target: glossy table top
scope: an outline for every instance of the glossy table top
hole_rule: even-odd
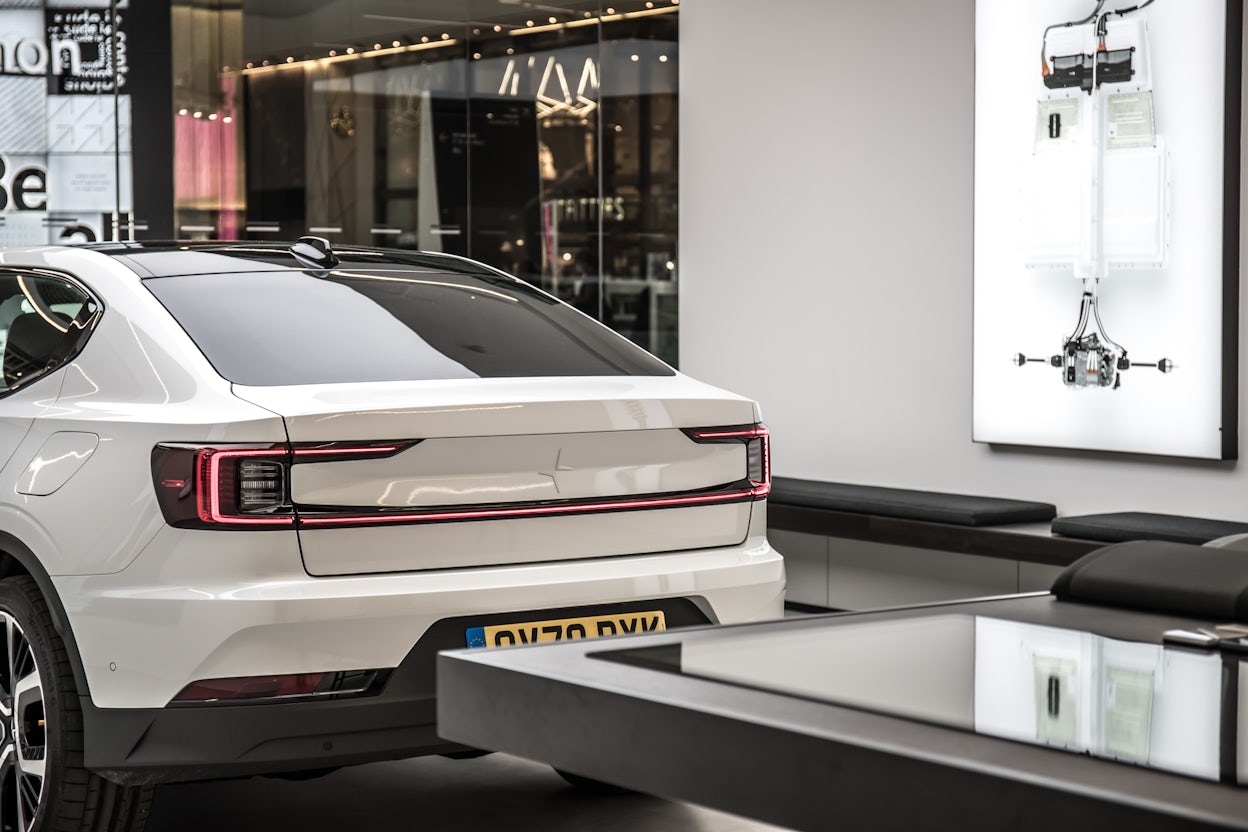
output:
[[[439,657],[439,731],[446,739],[513,753],[658,795],[692,801],[799,829],[848,828],[969,829],[1175,829],[1248,828],[1248,789],[1230,783],[1241,771],[1239,701],[1240,653],[1162,645],[1163,632],[1224,624],[1085,606],[1036,595],[875,612],[805,617],[754,625],[682,630],[637,637],[494,650],[452,651]]]

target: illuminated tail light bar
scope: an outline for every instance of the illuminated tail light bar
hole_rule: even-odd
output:
[[[199,528],[293,528],[298,518],[289,495],[289,469],[294,462],[335,461],[382,458],[396,454],[414,445],[416,441],[375,443],[351,443],[240,445],[161,444],[154,449],[152,457],[153,478],[158,501],[166,520],[173,526]]]
[[[294,525],[293,508],[285,498],[284,475],[277,476],[284,485],[270,490],[275,498],[268,505],[257,504],[255,469],[260,467],[284,469],[282,464],[288,456],[284,445],[257,448],[201,448],[194,453],[196,513],[201,523],[212,525]],[[253,471],[250,475],[243,473],[249,468]]]
[[[741,502],[754,498],[753,489],[726,489],[713,491],[665,496],[661,495],[627,497],[611,500],[568,501],[559,503],[480,507],[467,507],[459,509],[437,509],[413,511],[378,510],[365,513],[352,511],[317,514],[300,514],[299,527],[334,527],[504,519],[686,507],[714,504]]]
[[[749,482],[755,499],[763,499],[769,495],[771,487],[770,444],[768,428],[764,425],[757,424],[747,426],[685,430],[686,434],[696,442],[706,443],[740,442],[746,444],[746,478]]]
[[[690,440],[702,444],[744,444],[747,462],[741,480],[724,486],[693,492],[517,504],[416,509],[338,508],[305,508],[294,505],[289,492],[290,468],[294,464],[385,458],[403,452],[422,440],[368,443],[339,443],[284,445],[221,445],[161,444],[153,450],[152,469],[158,502],[169,525],[185,528],[241,529],[314,528],[487,520],[702,506],[766,499],[771,489],[769,437],[767,427],[759,424],[716,428],[684,429]]]

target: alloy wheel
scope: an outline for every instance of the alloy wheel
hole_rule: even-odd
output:
[[[0,611],[0,759],[0,829],[4,832],[30,832],[33,828],[44,790],[47,740],[43,685],[33,648],[21,626],[10,614]]]

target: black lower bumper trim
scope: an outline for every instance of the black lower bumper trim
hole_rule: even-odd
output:
[[[462,752],[466,747],[441,740],[437,736],[434,668],[437,651],[464,647],[466,628],[506,623],[613,614],[662,609],[669,628],[713,623],[700,605],[701,599],[676,598],[624,603],[516,612],[444,619],[431,626],[391,676],[384,689],[377,695],[326,701],[135,709],[101,709],[83,697],[86,767],[111,780],[128,785],[215,779],[327,768],[427,755]]]

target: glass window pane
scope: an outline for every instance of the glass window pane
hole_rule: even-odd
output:
[[[49,277],[0,272],[0,353],[3,373],[0,393],[31,382],[60,365],[53,360],[62,361],[80,348],[92,309],[87,307],[88,297],[68,282]]]
[[[212,64],[212,82],[195,77],[215,106],[231,110],[231,124],[198,129],[237,137],[179,144],[180,213],[189,236],[277,240],[313,233],[335,242],[448,252],[479,259],[540,286],[667,360],[676,361],[677,119],[677,3],[631,0],[619,4],[562,0],[535,6],[499,0],[352,0],[331,4],[284,4],[245,0],[240,10],[202,2],[184,11],[194,36],[220,39],[215,49],[195,46],[196,66]]]
[[[629,342],[524,283],[507,278],[432,272],[383,272],[337,271],[324,278],[297,271],[151,278],[144,283],[183,326],[223,378],[250,386],[495,377],[669,375],[672,371]]]

